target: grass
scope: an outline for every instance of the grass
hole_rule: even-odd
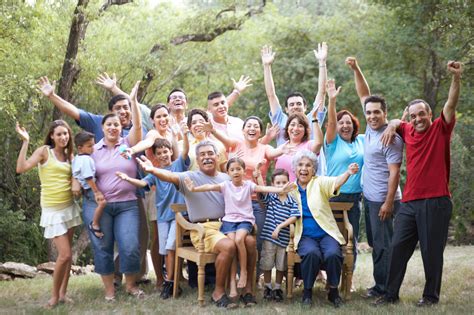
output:
[[[258,293],[258,305],[249,309],[242,308],[230,311],[221,310],[209,303],[202,309],[197,304],[197,290],[190,289],[183,283],[183,294],[179,299],[161,300],[158,294],[153,292],[153,285],[142,287],[148,295],[145,300],[139,301],[125,295],[123,291],[117,294],[117,302],[111,304],[105,302],[100,278],[96,275],[80,276],[72,277],[69,286],[69,296],[76,302],[72,305],[62,305],[51,311],[44,311],[41,306],[47,302],[52,283],[50,275],[40,276],[31,280],[18,279],[14,281],[0,282],[0,314],[124,314],[171,313],[190,314],[208,314],[228,312],[234,314],[293,314],[321,312],[331,314],[384,314],[388,313],[405,314],[411,313],[424,314],[440,313],[445,314],[472,314],[474,307],[474,246],[446,247],[443,280],[441,292],[441,301],[437,306],[426,309],[417,308],[414,304],[421,297],[424,283],[424,275],[420,252],[416,251],[409,264],[405,280],[401,289],[401,303],[383,308],[373,308],[360,296],[368,286],[372,285],[372,269],[371,254],[363,253],[358,256],[358,263],[354,278],[356,288],[351,301],[347,301],[344,306],[336,310],[326,302],[326,295],[320,283],[314,290],[313,307],[309,311],[300,307],[301,291],[296,289],[294,300],[281,303],[267,303],[262,301],[262,292]],[[210,299],[211,288],[206,288],[206,299]]]

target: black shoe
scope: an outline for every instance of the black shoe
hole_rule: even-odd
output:
[[[311,307],[312,305],[312,298],[307,297],[302,299],[302,303],[303,307]]]
[[[245,304],[244,305],[245,307],[249,307],[257,304],[255,297],[251,293],[247,293],[244,295],[240,295],[240,301]]]
[[[273,298],[276,302],[280,302],[283,301],[284,297],[283,296],[283,291],[280,289],[277,289],[273,290]]]
[[[362,297],[367,299],[374,298],[378,298],[384,295],[384,294],[378,291],[375,287],[370,287],[372,288],[368,288],[365,294],[362,295]]]
[[[173,288],[174,283],[170,281],[165,281],[164,286],[163,284],[163,289],[160,295],[160,298],[163,299],[167,299],[171,297],[172,296]]]
[[[340,307],[343,303],[342,299],[339,295],[338,289],[336,288],[330,288],[330,290],[328,294],[328,299],[336,308]]]
[[[422,298],[417,302],[416,306],[421,307],[430,307],[437,304],[439,302],[431,300],[427,298]]]
[[[273,299],[273,294],[272,289],[268,288],[270,287],[265,286],[264,295],[263,293],[263,298],[268,301],[274,300]]]
[[[233,302],[229,298],[226,294],[222,294],[224,295],[218,300],[214,300],[211,296],[211,302],[217,306],[217,307],[222,308],[233,309],[238,307],[238,304]]]
[[[312,305],[312,289],[304,289],[303,292],[302,305],[305,307],[311,307]]]
[[[398,302],[398,299],[396,299],[385,295],[380,297],[370,304],[372,306],[378,307],[379,306],[385,306],[390,304],[394,304]]]

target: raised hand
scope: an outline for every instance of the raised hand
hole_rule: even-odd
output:
[[[180,124],[180,130],[182,135],[184,135],[188,133],[190,131],[186,122],[184,121],[183,120]]]
[[[273,63],[275,56],[275,52],[272,51],[272,47],[270,46],[265,45],[261,50],[261,54],[262,64],[265,65],[270,65]]]
[[[462,63],[454,61],[449,61],[447,65],[447,70],[455,76],[461,76],[461,75],[463,71],[463,67]]]
[[[186,186],[189,191],[194,192],[195,188],[194,182],[188,177],[185,177],[184,180],[184,182]]]
[[[20,126],[18,122],[17,121],[15,129],[16,131],[19,135],[23,142],[29,142],[30,138],[28,133],[25,128]]]
[[[241,93],[246,89],[251,86],[253,85],[250,83],[252,80],[249,76],[241,75],[241,76],[237,82],[232,78],[233,86],[239,93]]]
[[[253,172],[253,178],[259,178],[257,177],[261,176],[261,170],[260,172],[261,167],[267,163],[266,159],[261,160],[263,161],[257,163]]]
[[[138,103],[138,101],[137,96],[140,83],[140,81],[137,81],[132,89],[132,91],[130,93],[130,98],[132,102]]]
[[[288,193],[297,188],[297,187],[296,183],[293,182],[289,182],[285,184],[282,188],[282,192],[284,193]]]
[[[272,140],[277,137],[280,131],[280,126],[279,128],[278,124],[272,125],[269,123],[268,122],[266,126],[266,130],[265,134],[269,136]]]
[[[341,90],[341,86],[340,86],[336,89],[335,79],[329,79],[327,83],[327,93],[329,98],[331,99],[335,99],[339,94]]]
[[[215,129],[214,128],[211,122],[204,122],[202,125],[203,130],[204,132],[213,133],[211,132]]]
[[[358,68],[357,59],[354,57],[347,57],[345,61],[346,65],[348,65],[352,70],[356,70]]]
[[[50,84],[49,80],[45,75],[38,80],[37,87],[40,92],[47,97],[51,96],[54,92],[55,88],[55,82],[56,84],[55,80],[52,85]]]
[[[228,157],[228,159],[235,158],[242,158],[244,155],[244,153],[242,149],[240,149],[236,151],[229,152]]]
[[[110,91],[111,90],[116,86],[117,81],[115,73],[114,72],[111,78],[106,72],[103,73],[98,75],[95,82],[99,85],[105,89]]]
[[[136,160],[137,162],[140,166],[145,172],[151,172],[154,168],[154,167],[151,161],[145,156],[141,156],[139,159],[137,156]]]
[[[315,56],[317,60],[321,62],[325,62],[327,58],[328,52],[328,48],[326,42],[321,42],[323,43],[319,43],[318,46],[317,50],[313,50]]]
[[[356,163],[351,163],[348,167],[348,171],[350,175],[354,175],[354,174],[358,173],[359,169],[359,165]]]
[[[296,148],[287,141],[286,143],[282,145],[282,150],[283,154],[292,155],[295,153],[296,153]]]

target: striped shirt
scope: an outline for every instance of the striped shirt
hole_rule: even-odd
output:
[[[276,240],[272,238],[272,234],[277,226],[291,217],[300,217],[300,214],[297,202],[292,197],[288,195],[287,199],[282,203],[277,194],[268,192],[263,200],[267,207],[265,223],[261,234],[261,238],[274,243],[279,246],[284,247],[288,247],[290,233],[289,232],[289,227],[286,227],[280,230],[279,236]]]

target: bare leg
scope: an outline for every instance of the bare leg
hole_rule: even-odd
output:
[[[72,261],[72,259],[71,259],[67,268],[65,272],[65,274],[62,281],[59,293],[59,301],[62,302],[71,302],[72,300],[66,297],[68,283]],[[67,237],[70,245],[69,245],[72,250],[72,241],[74,234],[74,228],[70,228],[67,233]]]
[[[102,216],[106,204],[105,200],[104,202],[100,202],[94,212],[94,214],[92,222],[92,228],[95,230],[100,230],[100,219]],[[103,232],[93,232],[98,238],[102,238],[104,236]]]
[[[167,253],[165,261],[165,265],[167,273],[167,281],[173,281],[174,279],[174,271],[175,255],[175,251],[173,250],[167,250]]]
[[[216,282],[214,291],[212,294],[212,298],[215,300],[219,300],[225,293],[225,285],[226,279],[228,274],[234,257],[236,252],[235,244],[230,238],[224,238],[217,242],[214,247],[214,251],[217,255],[215,263],[216,271]]]
[[[46,306],[47,308],[54,307],[59,301],[61,287],[63,283],[65,277],[70,277],[65,273],[69,273],[71,262],[72,257],[71,246],[69,239],[69,231],[61,236],[54,237],[53,241],[58,251],[58,255],[55,266],[53,274],[53,282],[52,295]],[[65,285],[67,288],[67,279]]]
[[[115,295],[114,278],[114,274],[109,274],[111,275],[103,275],[101,276],[105,289],[105,297],[108,298],[113,298]]]
[[[247,235],[245,238],[245,247],[247,251],[247,270],[248,270],[246,286],[244,289],[244,294],[249,293],[253,294],[253,289],[254,281],[253,276],[255,275],[256,269],[255,271],[256,266],[257,256],[256,239],[255,236],[251,235]]]
[[[283,271],[278,271],[277,269],[276,274],[276,279],[275,283],[279,284],[281,285],[283,278],[285,274]]]
[[[245,288],[247,281],[247,275],[248,277],[247,268],[247,251],[245,245],[245,239],[248,234],[248,231],[240,229],[236,231],[235,240],[235,241],[237,248],[240,266],[240,274],[239,281],[237,285],[239,289]]]
[[[237,257],[234,256],[231,267],[229,277],[230,293],[228,294],[232,297],[234,297],[238,295],[237,284],[236,280],[237,272]],[[228,233],[226,236],[230,239],[235,242],[236,233],[232,232],[234,233]]]
[[[271,270],[267,270],[269,271],[264,271],[264,280],[265,284],[270,283],[271,283],[272,279],[271,278]]]
[[[153,265],[155,271],[156,279],[156,288],[161,288],[163,284],[164,280],[164,279],[162,271],[162,264],[163,264],[161,255],[159,255],[158,246],[158,232],[157,221],[151,221],[152,231],[152,235],[150,247],[150,252]]]

